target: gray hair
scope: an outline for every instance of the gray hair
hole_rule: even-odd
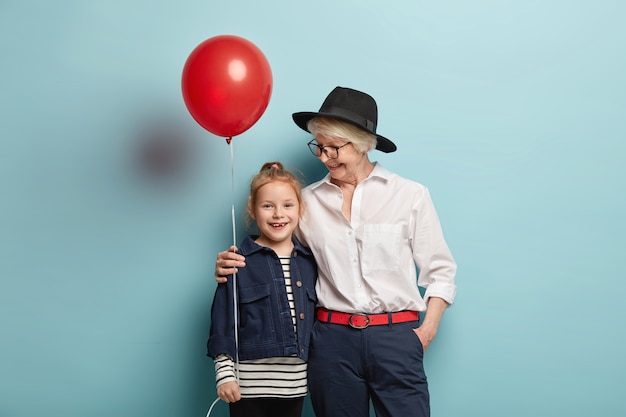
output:
[[[368,132],[352,124],[333,118],[319,116],[311,119],[307,124],[308,130],[315,136],[320,135],[351,142],[358,152],[366,153],[375,148],[377,144],[377,139],[376,135]]]

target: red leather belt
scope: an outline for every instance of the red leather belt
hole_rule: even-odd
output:
[[[316,312],[317,319],[323,322],[350,326],[356,329],[363,329],[369,326],[400,323],[419,320],[419,312],[415,311],[405,311],[389,313],[372,314],[356,313],[353,314],[327,310],[323,308],[318,308]]]

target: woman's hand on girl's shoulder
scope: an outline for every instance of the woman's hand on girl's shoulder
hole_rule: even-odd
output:
[[[236,253],[238,249],[237,247],[233,245],[227,250],[218,253],[215,266],[215,276],[216,282],[221,283],[227,282],[227,276],[231,275],[238,272],[238,268],[245,267],[245,257]]]

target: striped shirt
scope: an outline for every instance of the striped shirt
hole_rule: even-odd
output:
[[[242,398],[259,398],[263,397],[282,398],[295,398],[307,395],[307,363],[296,356],[291,357],[279,357],[240,361],[238,365],[239,386]],[[216,383],[218,387],[224,383],[237,380],[237,368],[234,360],[227,355],[217,355],[215,361]],[[286,290],[295,330],[297,333],[295,307],[291,279],[289,257],[280,257],[285,280]]]

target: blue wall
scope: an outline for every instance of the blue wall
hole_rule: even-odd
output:
[[[299,2],[287,1],[63,1],[0,1],[0,417],[204,416],[215,396],[212,363],[205,355],[215,254],[231,242],[230,206],[242,211],[248,180],[264,161],[280,159],[290,168],[300,168],[310,182],[324,173],[304,146],[307,135],[290,122],[291,111],[314,110],[336,84],[361,89],[376,96],[380,109],[379,131],[399,144],[398,153],[371,155],[390,169],[430,186],[450,246],[459,264],[457,304],[448,311],[425,361],[431,385],[433,416],[616,416],[625,414],[626,361],[624,357],[626,213],[626,50],[625,3],[618,1],[377,1],[371,0]],[[273,69],[274,89],[269,107],[256,126],[233,140],[235,193],[231,188],[230,150],[224,141],[203,130],[191,118],[183,105],[179,77],[188,54],[200,41],[219,34],[235,34],[253,41],[265,54]],[[226,405],[218,403],[213,415],[226,416]],[[243,236],[243,218],[238,215],[239,237]]]

